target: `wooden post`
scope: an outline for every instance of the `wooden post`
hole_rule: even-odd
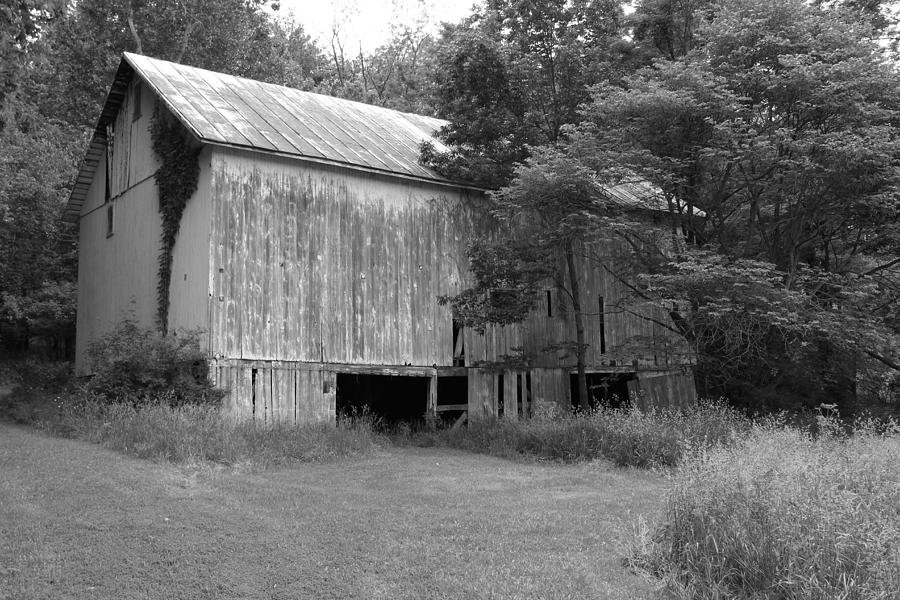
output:
[[[514,371],[506,371],[504,374],[504,388],[503,392],[504,402],[504,417],[513,420],[517,420],[518,416],[518,382],[519,374]]]
[[[436,422],[437,416],[437,408],[438,392],[437,394],[438,379],[436,373],[429,378],[427,403],[426,408],[426,421],[432,423]]]

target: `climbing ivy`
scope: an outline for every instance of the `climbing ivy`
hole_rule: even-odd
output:
[[[168,326],[169,294],[174,245],[179,231],[182,214],[189,199],[197,188],[200,168],[198,158],[200,148],[194,146],[181,125],[168,111],[157,105],[152,118],[150,128],[153,152],[162,163],[154,175],[159,195],[159,208],[162,218],[162,228],[161,247],[158,263],[157,306],[157,324],[162,334],[166,334]]]

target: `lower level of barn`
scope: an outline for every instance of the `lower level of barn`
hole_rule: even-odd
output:
[[[365,410],[388,423],[441,419],[453,423],[491,418],[519,419],[571,408],[577,401],[576,372],[566,368],[507,369],[467,367],[372,366],[278,361],[219,360],[211,363],[211,373],[216,386],[226,390],[225,409],[236,417],[261,421],[306,424],[335,421],[337,416]],[[685,407],[697,401],[691,368],[656,370],[614,367],[588,371],[588,386],[592,405],[618,407],[630,404],[645,410],[654,407]]]

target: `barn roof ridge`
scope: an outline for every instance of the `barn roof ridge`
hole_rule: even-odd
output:
[[[430,141],[440,151],[448,150],[433,134],[447,122],[440,119],[216,72],[126,52],[121,60],[87,151],[81,163],[65,212],[65,218],[73,220],[77,218],[106,147],[106,126],[115,119],[129,84],[136,74],[200,143],[255,151],[404,178],[471,189],[481,189],[474,185],[450,180],[419,163],[419,149],[422,141]]]

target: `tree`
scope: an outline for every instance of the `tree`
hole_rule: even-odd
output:
[[[898,73],[885,58],[867,19],[845,8],[825,8],[793,0],[726,0],[697,28],[697,47],[675,60],[662,60],[626,79],[624,87],[599,86],[573,143],[587,162],[616,160],[661,188],[671,204],[673,224],[680,225],[703,251],[686,253],[671,263],[669,272],[649,278],[646,291],[680,307],[675,320],[699,347],[701,378],[711,382],[707,391],[737,395],[763,389],[803,394],[839,372],[847,383],[868,358],[890,368],[897,367],[896,285],[900,207],[896,201],[898,180]]]
[[[646,48],[653,55],[674,61],[685,55],[697,45],[696,35],[699,24],[713,4],[712,0],[643,0],[635,4],[635,11],[628,19],[634,40],[639,47]]]
[[[590,407],[586,376],[586,353],[589,343],[585,335],[584,319],[588,312],[583,303],[581,262],[598,262],[591,258],[590,247],[596,235],[604,230],[597,221],[606,222],[616,212],[599,183],[612,180],[619,175],[613,169],[602,174],[589,169],[559,149],[544,147],[534,149],[531,157],[517,167],[512,182],[492,193],[493,213],[499,224],[499,231],[472,243],[468,253],[476,284],[455,297],[446,299],[464,325],[483,331],[486,325],[507,325],[521,322],[534,307],[540,289],[545,288],[548,280],[566,297],[575,331],[575,340],[563,344],[574,351],[576,361],[579,407],[586,410]]]
[[[303,34],[293,25],[294,32],[283,32],[263,10],[266,0],[180,0],[169,2],[156,2],[149,0],[81,0],[65,12],[45,34],[50,60],[35,90],[43,113],[86,128],[93,126],[112,77],[124,50],[221,72],[268,81],[279,81],[284,75],[284,59],[290,57],[296,61],[298,52],[314,47],[303,43]],[[290,53],[285,48],[292,34],[294,39]]]
[[[80,150],[81,138],[62,125],[46,122],[14,94],[7,96],[0,139],[0,337],[7,351],[25,351],[34,336],[43,337],[57,346],[68,342],[74,334],[75,237],[71,226],[61,221],[60,215],[68,194],[68,185],[74,174],[75,155]]]
[[[434,110],[430,100],[431,83],[428,77],[434,68],[434,59],[435,51],[433,38],[425,33],[421,27],[395,26],[389,43],[378,48],[367,56],[360,50],[358,61],[366,101],[383,106],[420,114],[432,114]]]
[[[0,107],[6,104],[6,96],[17,89],[28,66],[31,51],[48,25],[60,14],[63,8],[63,2],[48,0],[1,0],[0,5]]]
[[[551,144],[559,140],[563,125],[578,121],[578,106],[589,99],[589,85],[617,76],[623,43],[620,34],[622,18],[620,4],[605,0],[490,0],[485,8],[456,25],[445,27],[440,40],[435,78],[439,116],[451,122],[439,135],[453,151],[442,157],[426,146],[423,153],[424,161],[450,177],[477,182],[489,188],[497,188],[511,179],[513,163],[526,159],[529,145]]]
[[[497,188],[510,178],[513,165],[527,156],[526,145],[533,140],[525,119],[525,103],[510,76],[503,48],[497,41],[496,26],[493,21],[474,16],[458,25],[445,27],[439,47],[435,77],[438,100],[438,116],[450,120],[450,124],[442,129],[439,134],[443,142],[451,147],[451,153],[437,154],[430,144],[423,145],[422,161],[452,178],[477,183],[489,188]]]

